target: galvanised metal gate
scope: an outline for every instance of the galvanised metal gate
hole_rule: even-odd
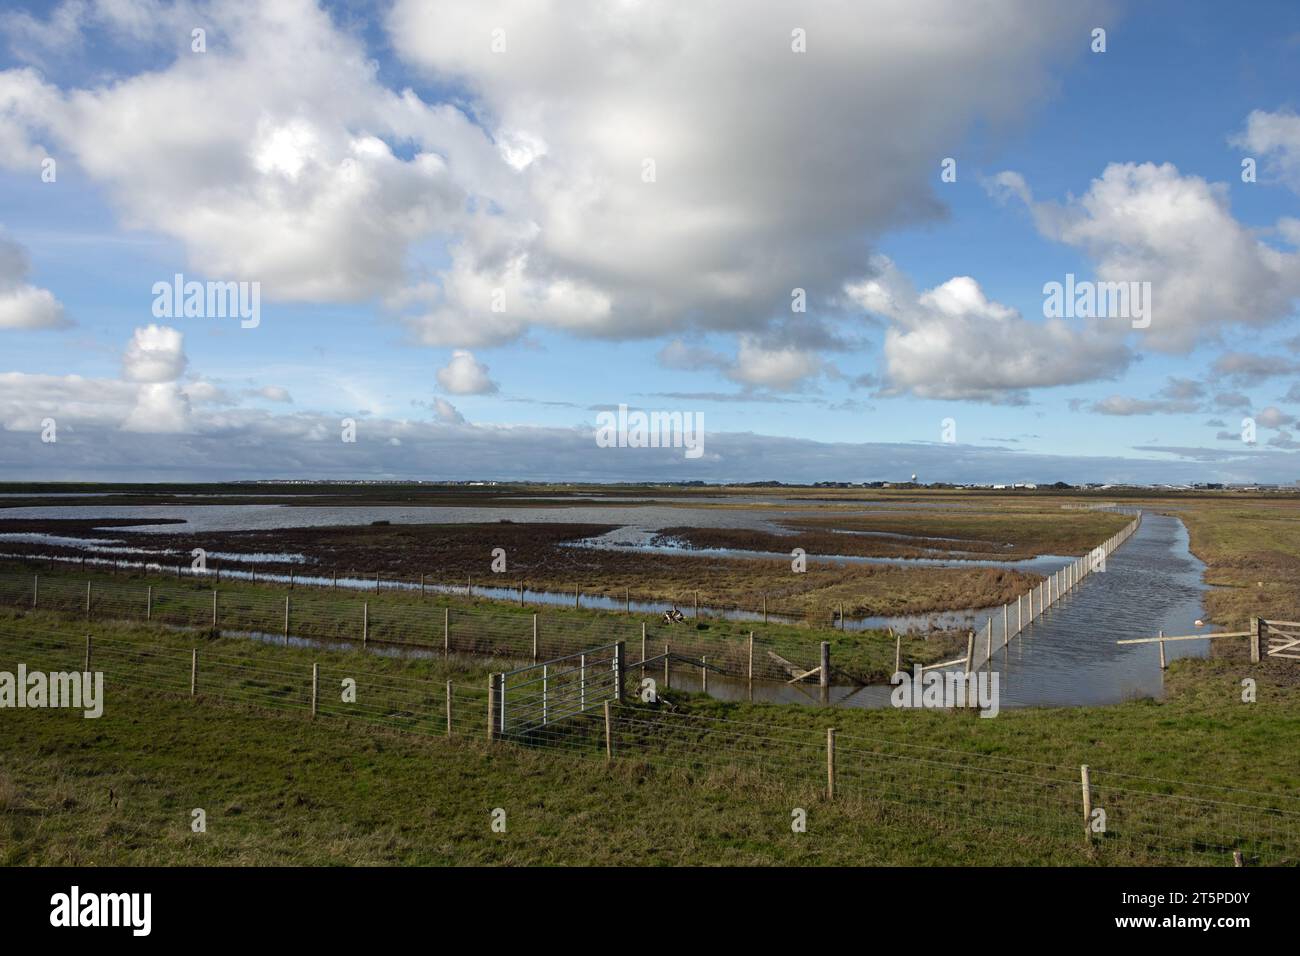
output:
[[[505,737],[523,735],[595,709],[601,709],[606,701],[621,700],[625,665],[624,642],[616,642],[584,651],[494,675],[490,704],[493,736]]]

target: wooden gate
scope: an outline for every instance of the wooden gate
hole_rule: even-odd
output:
[[[1300,622],[1274,621],[1260,621],[1267,641],[1267,656],[1300,660]]]

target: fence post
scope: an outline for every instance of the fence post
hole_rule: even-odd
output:
[[[284,643],[288,644],[290,625],[290,598],[286,594],[285,601],[284,626]]]
[[[317,714],[318,688],[318,663],[313,662],[312,669],[311,708],[311,714],[314,719]]]
[[[1009,605],[1004,602],[1003,613],[1003,646],[1005,647],[1009,642],[1010,637],[1009,632]]]
[[[1162,671],[1166,669],[1166,652],[1165,643],[1162,639],[1159,643],[1159,664]],[[1163,630],[1159,630],[1159,636],[1163,638]]]
[[[1088,765],[1081,765],[1081,782],[1083,811],[1085,831],[1085,838],[1090,844],[1092,837],[1091,822],[1092,804],[1090,788],[1090,778]]]
[[[615,699],[621,703],[624,698],[624,679],[626,662],[625,657],[625,644],[622,640],[614,644],[614,659],[613,663],[615,687]]]
[[[420,587],[421,597],[424,597],[426,592],[425,579],[425,575],[423,572],[420,576]]]
[[[1257,664],[1260,660],[1260,651],[1262,626],[1259,618],[1252,616],[1250,620],[1250,661]]]
[[[607,762],[611,761],[613,754],[611,716],[611,702],[607,699],[603,704],[604,714],[605,740]]]
[[[212,593],[213,594],[212,613],[212,626],[214,630],[218,627],[218,592],[215,588]]]
[[[88,581],[87,583],[86,602],[85,610],[88,618],[91,612],[92,598],[92,582]]]
[[[993,615],[991,614],[987,622],[986,633],[986,657],[988,665],[991,669],[992,653],[992,634],[993,636],[992,625]]]
[[[671,658],[670,643],[664,644],[664,690],[671,689],[671,671],[670,666]]]
[[[750,630],[748,638],[748,655],[747,676],[748,680],[753,681],[754,641],[754,633]]]
[[[85,660],[84,672],[90,673],[92,654],[92,636],[88,634],[86,637]]]
[[[630,587],[625,586],[625,614],[630,614]]]
[[[542,721],[543,727],[548,723],[548,664],[542,664]]]
[[[538,617],[537,613],[533,613],[532,618],[532,661],[535,665],[538,661],[539,650],[538,641]]]
[[[146,620],[151,620],[152,614],[152,585],[147,585],[146,606]]]
[[[830,680],[830,642],[823,641],[820,645],[819,686],[824,687],[829,686]]]
[[[363,648],[365,648],[368,642],[368,601],[363,601]]]
[[[586,661],[585,663],[586,654],[580,655],[580,711],[585,711],[585,700],[586,696],[585,692],[586,682]]]
[[[901,673],[901,632],[895,634],[896,641],[895,656],[895,663],[894,674]]]
[[[968,638],[967,651],[964,672],[969,675],[973,657],[974,643],[974,632],[972,630],[968,632]]]
[[[827,800],[834,800],[835,782],[835,730],[832,726],[827,728],[826,748],[827,770]]]
[[[446,735],[450,737],[452,735],[453,717],[453,690],[452,681],[448,680],[446,683]]]
[[[444,658],[449,657],[449,618],[450,606],[444,607]]]
[[[645,622],[641,622],[641,653],[640,657],[642,664],[641,673],[644,678],[644,663],[647,657],[646,642],[646,626]]]
[[[701,663],[702,692],[707,694],[708,690],[708,678],[707,657],[702,655]]]
[[[192,649],[191,672],[190,693],[192,697],[196,695],[197,681],[197,674],[198,670],[197,665],[198,660],[197,655],[197,648]]]
[[[495,739],[495,716],[496,712],[497,674],[489,674],[488,685],[487,728],[487,734],[489,741]]]
[[[762,596],[762,608],[763,622],[768,624],[767,597],[765,591]]]

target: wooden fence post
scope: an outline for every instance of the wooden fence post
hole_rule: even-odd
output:
[[[644,678],[644,665],[647,655],[646,645],[647,637],[647,630],[645,622],[641,622],[641,653],[640,657],[642,664],[641,673]]]
[[[834,727],[828,727],[826,741],[827,779],[827,800],[833,800],[835,792],[835,731]]]
[[[314,719],[317,714],[318,690],[318,663],[313,662],[312,669],[311,708],[311,715]]]
[[[147,586],[146,603],[146,620],[151,620],[152,614],[152,585]]]
[[[284,643],[288,644],[290,625],[290,599],[286,594],[285,601],[284,626]]]
[[[92,635],[86,635],[85,660],[84,672],[90,673],[92,657]]]
[[[1162,671],[1166,669],[1166,652],[1165,643],[1163,640],[1159,642],[1159,664]],[[1159,630],[1159,636],[1163,638],[1163,630]]]
[[[701,656],[701,663],[702,692],[707,694],[708,690],[708,679],[707,656]]]
[[[367,646],[368,640],[368,601],[363,601],[363,649]]]
[[[87,617],[90,616],[92,603],[92,582],[88,581],[87,583],[86,600],[86,605],[85,609]]]
[[[830,642],[823,641],[820,645],[819,686],[824,687],[829,686],[830,680]]]
[[[218,592],[215,588],[212,593],[213,600],[212,603],[212,628],[215,629],[218,627]]]
[[[968,632],[968,638],[967,651],[964,672],[969,675],[973,657],[974,643],[974,632],[972,630]]]
[[[766,592],[764,592],[762,596],[762,608],[763,622],[768,624],[767,597]]]
[[[192,697],[196,695],[197,683],[197,677],[198,667],[197,648],[192,649],[191,671],[190,694]]]
[[[449,618],[450,606],[444,607],[444,658],[449,657]]]
[[[1260,618],[1252,616],[1250,620],[1250,661],[1257,664],[1260,660],[1261,633],[1262,629]]]
[[[750,631],[748,637],[748,653],[747,676],[748,680],[753,681],[754,643],[754,632]]]
[[[489,674],[488,685],[487,728],[487,734],[489,741],[494,740],[496,731],[495,722],[496,710],[497,674]]]
[[[532,616],[532,661],[535,665],[538,661],[539,652],[538,633],[538,616],[535,612]]]
[[[1088,765],[1081,765],[1081,783],[1085,838],[1089,843],[1092,838],[1091,821],[1092,811],[1092,801],[1090,787],[1090,777]]]
[[[453,688],[452,681],[448,680],[446,683],[446,735],[450,737],[452,735],[453,719]]]
[[[895,634],[896,639],[895,658],[895,664],[894,673],[896,674],[901,672],[901,632]]]
[[[630,588],[625,586],[625,614],[630,614]]]

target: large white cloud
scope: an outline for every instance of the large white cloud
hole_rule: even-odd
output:
[[[794,4],[772,0],[730,0],[692,5],[608,3],[580,0],[566,3],[397,0],[388,28],[397,52],[441,81],[464,86],[520,183],[520,203],[508,211],[535,226],[531,235],[515,230],[505,252],[485,260],[476,241],[454,249],[454,285],[439,307],[413,320],[420,335],[434,342],[487,341],[515,334],[517,327],[495,315],[478,324],[488,289],[516,285],[509,309],[518,321],[540,321],[587,334],[637,336],[693,327],[756,331],[789,305],[791,288],[804,288],[813,302],[829,303],[846,278],[864,272],[868,240],[894,225],[942,215],[932,190],[940,162],[973,119],[1011,120],[1047,81],[1042,64],[1082,45],[1097,5],[1048,6],[1019,0],[975,6],[960,0],[885,0],[854,4]],[[794,29],[806,31],[806,53],[791,52]],[[654,182],[645,182],[646,160],[654,162]]]
[[[1145,344],[1162,351],[1184,353],[1203,341],[1214,341],[1233,328],[1266,327],[1292,314],[1294,301],[1300,294],[1300,252],[1278,250],[1262,241],[1231,214],[1226,186],[1181,173],[1173,164],[1117,163],[1109,164],[1084,195],[1065,204],[1036,201],[1021,175],[1009,172],[998,175],[991,187],[995,194],[1016,196],[1028,205],[1042,234],[1083,250],[1096,264],[1096,277],[1105,282],[1151,282],[1150,326],[1140,333]],[[1062,276],[1043,276],[1043,282],[1064,280]],[[1125,318],[1116,323],[1120,328],[1130,323]]]
[[[1095,322],[1059,320],[1029,321],[1013,309],[988,299],[976,280],[959,276],[918,295],[907,278],[887,259],[877,259],[877,277],[846,286],[847,297],[868,311],[893,320],[885,335],[886,394],[910,393],[926,398],[1007,403],[1024,403],[1027,389],[1077,383],[1116,376],[1132,359],[1119,337]]]

